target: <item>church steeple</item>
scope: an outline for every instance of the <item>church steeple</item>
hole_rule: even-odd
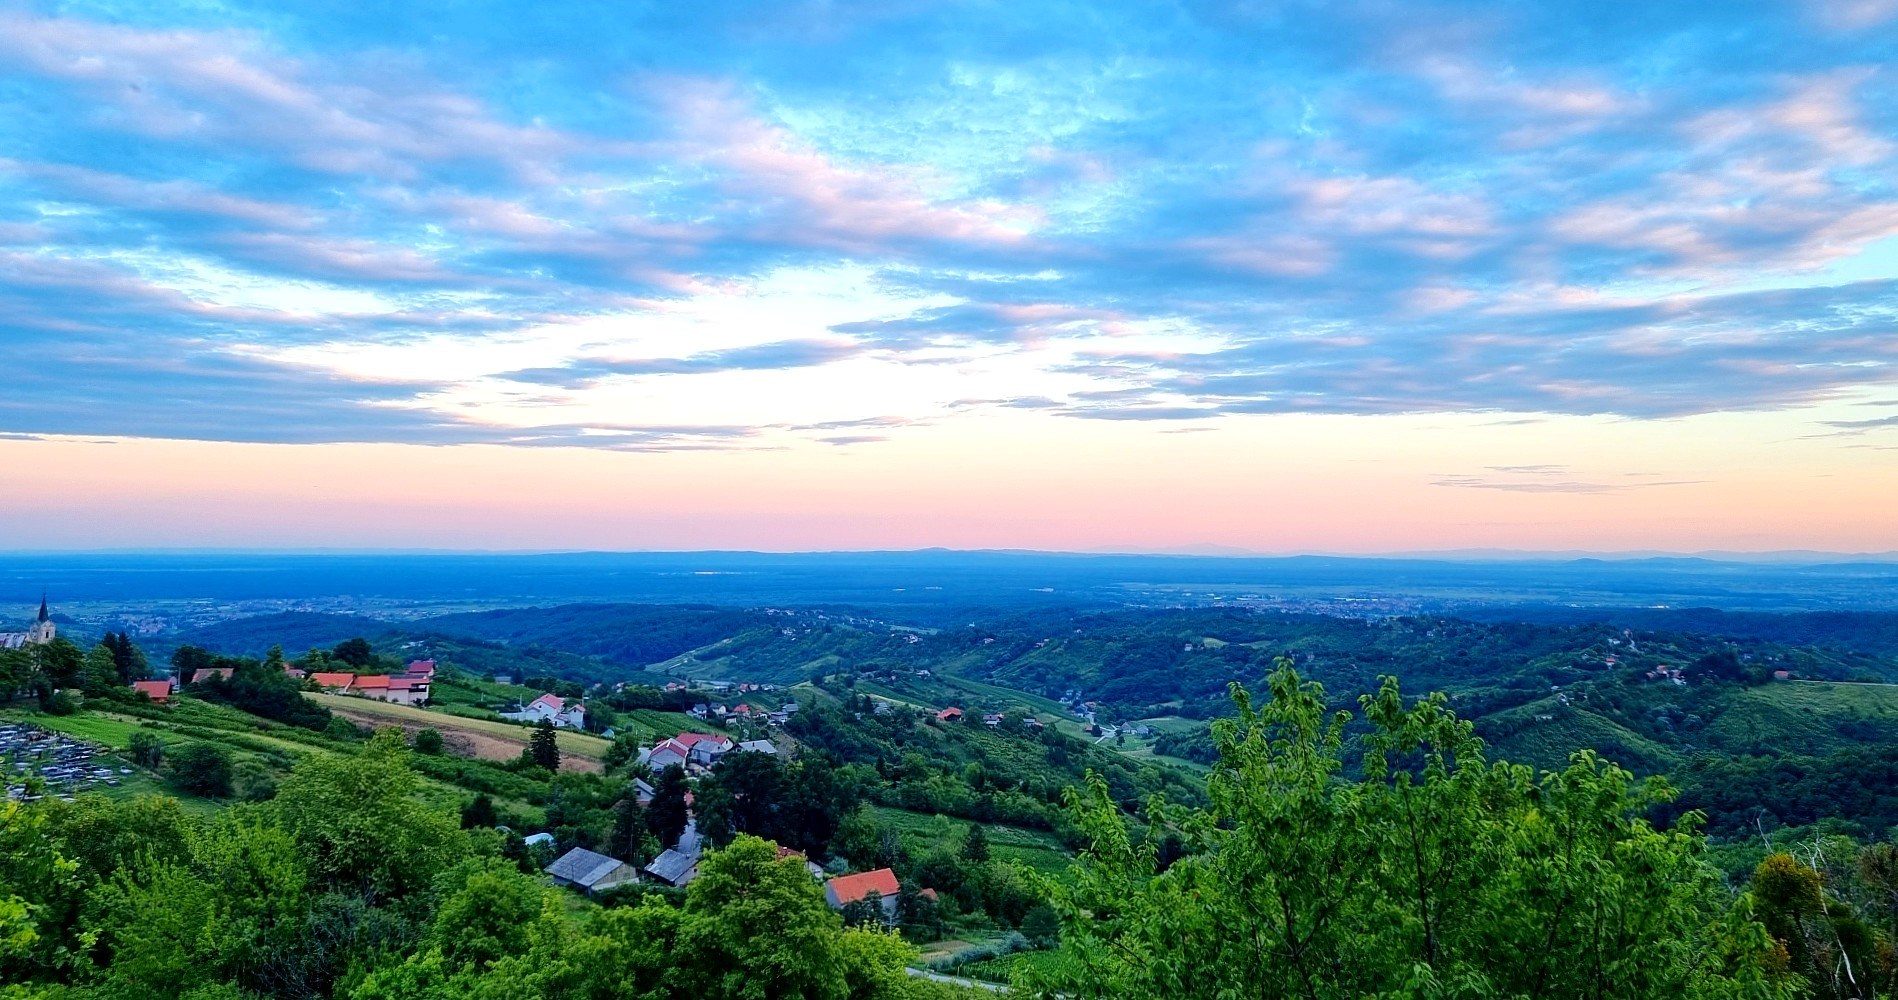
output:
[[[49,620],[49,613],[48,606],[45,594],[43,592],[42,601],[38,613],[37,620],[41,622],[45,622]]]

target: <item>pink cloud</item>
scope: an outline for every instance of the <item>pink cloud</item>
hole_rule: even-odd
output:
[[[552,160],[583,148],[582,140],[543,126],[503,123],[472,98],[423,86],[377,65],[360,67],[347,78],[326,78],[297,60],[268,50],[255,37],[238,32],[148,31],[81,20],[0,14],[0,57],[87,90],[99,102],[99,115],[134,131],[155,136],[264,144],[277,147],[307,169],[410,179],[424,162],[460,159],[493,161],[524,177],[547,178]]]
[[[0,172],[12,173],[50,182],[60,189],[91,202],[141,210],[171,211],[205,215],[282,229],[305,229],[318,221],[314,212],[297,206],[229,195],[187,180],[152,181],[78,167],[0,158]]]
[[[1847,175],[1849,171],[1889,167],[1898,146],[1862,125],[1854,93],[1865,74],[1844,73],[1789,80],[1784,96],[1750,107],[1725,108],[1696,117],[1679,127],[1688,144],[1681,167],[1661,174],[1644,190],[1576,206],[1550,221],[1548,231],[1558,242],[1652,250],[1664,257],[1645,272],[1706,279],[1738,268],[1752,274],[1771,269],[1809,270],[1857,253],[1870,243],[1898,234],[1898,202],[1882,200]]]
[[[1020,246],[1043,220],[1039,210],[989,199],[971,199],[940,193],[949,183],[925,168],[912,165],[846,165],[826,155],[790,130],[764,120],[727,87],[700,81],[672,81],[657,90],[679,130],[674,152],[682,161],[709,169],[724,188],[749,203],[768,207],[757,225],[769,239],[855,252],[889,248],[891,242],[940,242]]]
[[[1822,22],[1835,30],[1846,31],[1868,29],[1883,23],[1898,15],[1898,0],[1813,0],[1812,4]]]

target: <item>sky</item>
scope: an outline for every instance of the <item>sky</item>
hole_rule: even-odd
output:
[[[0,549],[231,547],[809,550],[925,547],[1367,553],[1432,549],[1898,551],[1898,0],[1681,3],[949,2],[798,0],[763,2],[0,3]]]

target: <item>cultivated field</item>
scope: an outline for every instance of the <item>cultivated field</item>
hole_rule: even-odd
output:
[[[449,750],[457,754],[491,760],[504,760],[516,758],[526,746],[531,732],[529,728],[505,722],[467,718],[413,707],[339,695],[305,693],[307,697],[327,707],[335,714],[358,724],[373,727],[398,726],[411,734],[425,728],[437,729]],[[586,734],[562,730],[557,733],[557,742],[562,754],[562,770],[597,772],[603,769],[602,760],[611,744],[606,740]]]

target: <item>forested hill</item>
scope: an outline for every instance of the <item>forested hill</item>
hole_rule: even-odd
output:
[[[1344,708],[1392,674],[1411,692],[1443,691],[1499,753],[1542,768],[1559,768],[1575,750],[1593,749],[1641,774],[1669,774],[1684,790],[1683,804],[1706,810],[1716,831],[1735,832],[1763,821],[1801,826],[1827,818],[1870,832],[1898,822],[1898,800],[1885,776],[1898,770],[1898,662],[1878,640],[1889,616],[1629,612],[1626,620],[1565,623],[1484,622],[1428,615],[1361,619],[1228,608],[970,614],[954,627],[930,631],[844,609],[736,609],[671,605],[572,605],[455,615],[398,624],[335,616],[278,616],[228,623],[190,635],[194,644],[256,656],[272,643],[324,645],[361,630],[381,649],[437,656],[479,673],[598,682],[678,679],[845,685],[916,706],[1019,714],[1027,709],[1079,732],[1083,716],[1127,751],[1206,764],[1211,758],[1210,720],[1230,713],[1229,684],[1256,684],[1280,657],[1289,658]]]
[[[1898,654],[1898,612],[1820,611],[1797,613],[1773,613],[1723,610],[1715,608],[1645,608],[1611,609],[1531,605],[1464,610],[1459,616],[1486,622],[1511,622],[1528,621],[1555,624],[1603,623],[1637,630],[1681,632],[1740,639],[1754,639],[1887,655]]]

